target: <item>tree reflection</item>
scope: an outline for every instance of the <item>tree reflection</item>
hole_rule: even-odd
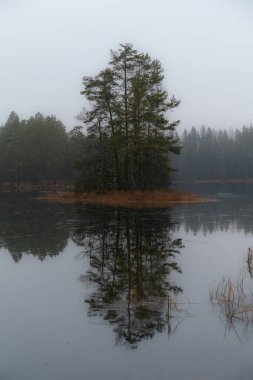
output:
[[[20,198],[17,196],[2,197],[0,199],[0,247],[7,249],[15,262],[18,262],[24,254],[31,254],[43,260],[48,256],[53,256],[57,255],[63,251],[67,243],[70,234],[68,229],[63,226],[71,211],[70,206],[40,202],[34,202],[30,199],[26,198]]]
[[[226,232],[230,230],[242,231],[245,233],[253,233],[253,197],[229,197],[227,198],[217,198],[218,202],[212,202],[204,204],[195,204],[192,208],[192,205],[181,205],[174,213],[180,221],[180,227],[183,227],[187,233],[191,232],[195,235],[200,232],[205,235],[214,233],[218,231],[222,231]]]
[[[171,232],[172,224],[168,212],[140,210],[136,211],[130,211],[119,209],[114,209],[109,211],[85,215],[84,221],[74,233],[73,238],[76,243],[85,247],[85,252],[88,256],[90,267],[86,275],[82,276],[82,281],[90,281],[97,284],[96,289],[86,301],[89,306],[88,316],[100,316],[114,326],[117,343],[126,343],[133,347],[144,338],[152,338],[156,332],[162,332],[166,327],[170,318],[168,304],[169,298],[183,290],[172,281],[172,271],[182,272],[176,261],[176,255],[182,247],[182,239],[174,239]]]

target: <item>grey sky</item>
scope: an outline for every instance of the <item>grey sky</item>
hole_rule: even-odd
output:
[[[204,125],[219,128],[239,127],[253,122],[253,1],[247,0],[81,0],[0,0],[1,50],[0,91],[1,101],[0,123],[4,123],[13,109],[23,118],[27,118],[37,111],[47,114],[55,114],[70,129],[78,123],[74,118],[81,110],[85,102],[79,92],[83,89],[81,84],[83,75],[94,75],[108,63],[110,49],[117,49],[119,43],[131,42],[139,51],[148,52],[152,57],[160,59],[165,71],[165,85],[169,93],[182,101],[180,108],[171,114],[171,119],[181,119],[181,129]]]

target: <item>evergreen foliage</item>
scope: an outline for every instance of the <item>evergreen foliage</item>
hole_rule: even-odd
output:
[[[167,111],[176,107],[181,103],[173,97],[169,101],[167,92],[163,88],[163,70],[159,61],[151,59],[148,54],[138,53],[130,44],[121,45],[117,51],[111,51],[111,59],[108,66],[94,77],[83,77],[84,89],[82,93],[90,103],[91,108],[82,115],[82,119],[87,128],[87,136],[84,146],[83,152],[78,164],[80,174],[79,185],[81,189],[95,189],[99,191],[114,189],[143,189],[168,187],[171,168],[170,161],[170,153],[179,153],[180,149],[178,141],[174,136],[174,132],[179,121],[170,123],[167,117]]]
[[[199,130],[193,127],[190,131],[184,131],[182,138],[182,144],[183,148],[181,154],[174,163],[177,169],[175,179],[186,180],[247,180],[253,177],[253,153],[252,149],[253,143],[253,126],[248,127],[244,126],[241,130],[237,129],[233,132],[228,133],[225,129],[217,131],[210,128],[203,127]]]
[[[60,179],[70,179],[72,175],[73,160],[71,156],[71,144],[72,140],[68,135],[62,123],[53,116],[44,117],[40,112],[27,120],[20,121],[18,115],[12,111],[5,125],[0,128],[0,181],[11,183],[17,187],[22,182],[53,181]]]

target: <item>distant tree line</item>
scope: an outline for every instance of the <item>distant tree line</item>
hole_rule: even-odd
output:
[[[12,112],[7,121],[0,129],[0,183],[8,182],[17,188],[23,182],[28,182],[35,183],[41,181],[50,181],[63,180],[74,181],[74,162],[78,159],[83,139],[83,135],[74,130],[68,134],[62,123],[53,116],[44,117],[42,114],[38,113],[27,120],[20,120],[16,113]]]
[[[180,156],[176,157],[173,163],[177,171],[174,175],[174,178],[182,180],[228,180],[239,179],[246,180],[253,177],[253,126],[248,127],[244,126],[241,130],[237,129],[230,132],[223,130],[218,131],[210,128],[202,127],[199,131],[194,127],[189,131],[184,131],[180,141],[183,148]]]

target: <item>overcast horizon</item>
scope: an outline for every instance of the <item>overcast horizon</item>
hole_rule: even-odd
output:
[[[215,128],[237,128],[253,123],[253,53],[252,45],[253,27],[252,22],[253,6],[249,0],[210,0],[92,0],[46,0],[42,2],[37,0],[1,0],[1,23],[2,69],[0,75],[1,82],[0,91],[3,100],[0,116],[0,124],[4,123],[12,110],[18,113],[21,119],[26,118],[39,111],[45,115],[53,114],[62,121],[68,130],[78,124],[75,118],[85,104],[84,99],[80,94],[83,75],[95,75],[106,66],[109,60],[110,49],[117,49],[120,43],[132,43],[139,52],[148,52],[152,58],[160,59],[165,75],[164,85],[170,96],[174,95],[181,103],[180,107],[168,116],[172,120],[181,119],[180,130],[204,126]]]

